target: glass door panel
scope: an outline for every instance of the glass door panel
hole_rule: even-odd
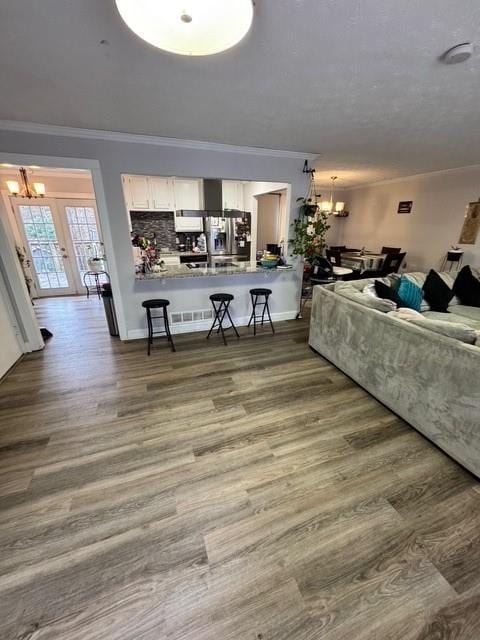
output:
[[[89,258],[97,257],[102,259],[104,255],[104,248],[99,229],[95,205],[95,201],[68,201],[62,200],[59,207],[65,212],[65,219],[68,230],[69,240],[71,243],[75,260],[76,273],[79,277],[82,287],[85,273],[90,270],[88,263]],[[108,278],[106,276],[100,275],[100,282],[107,282]]]
[[[54,208],[46,202],[32,204],[23,202],[17,204],[17,208],[31,260],[36,281],[37,292],[39,296],[52,295],[63,295],[76,292],[67,262],[68,257],[66,250],[61,226],[56,222]]]

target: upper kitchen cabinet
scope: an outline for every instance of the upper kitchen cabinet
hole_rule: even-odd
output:
[[[151,201],[152,201],[152,209],[159,211],[173,211],[176,207],[175,202],[174,181],[170,178],[160,177],[154,176],[156,177],[149,176],[148,181]]]
[[[124,192],[127,208],[129,210],[146,210],[150,209],[150,204],[148,184],[148,178],[145,176],[123,176]]]
[[[129,210],[162,211],[174,211],[175,207],[174,186],[174,182],[172,178],[152,176],[127,175],[123,177],[125,198],[128,211]]]
[[[222,182],[223,208],[244,211],[244,187],[242,182],[236,181],[224,180]]]
[[[199,179],[191,179],[175,178],[174,186],[175,198],[175,210],[199,210],[203,209],[203,181]],[[178,232],[199,232],[203,231],[203,219],[200,217],[175,216],[175,230]]]
[[[175,178],[174,184],[175,202],[175,208],[178,210],[182,209],[187,210],[198,210],[203,209],[203,181],[195,179],[187,179]]]

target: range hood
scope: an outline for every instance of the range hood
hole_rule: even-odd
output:
[[[234,209],[223,209],[223,197],[222,180],[218,179],[203,179],[204,201],[204,209],[200,210],[188,209],[182,209],[176,210],[176,216],[181,217],[200,217],[205,218],[212,217],[233,218],[246,217],[250,213]]]

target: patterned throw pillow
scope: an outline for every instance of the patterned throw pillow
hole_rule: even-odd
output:
[[[420,311],[423,298],[423,290],[403,275],[401,277],[399,286],[397,290],[397,294],[401,300],[402,306],[416,310],[416,311]]]

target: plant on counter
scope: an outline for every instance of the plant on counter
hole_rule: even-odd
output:
[[[326,233],[330,227],[328,223],[329,213],[321,210],[319,206],[310,199],[302,198],[298,198],[297,202],[301,203],[299,209],[299,215],[292,224],[294,231],[294,237],[290,240],[293,255],[298,255],[303,257],[307,262],[312,263],[319,257],[323,255],[325,244],[325,237]]]

